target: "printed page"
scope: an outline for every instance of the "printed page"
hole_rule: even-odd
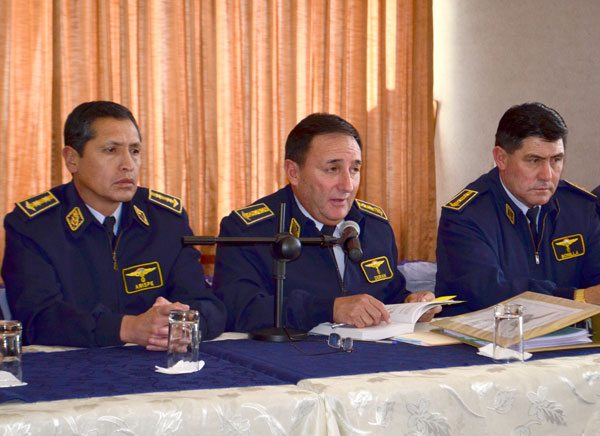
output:
[[[390,318],[395,322],[415,324],[423,314],[432,308],[438,305],[448,305],[460,303],[463,301],[451,300],[446,300],[442,301],[436,301],[413,303],[392,304],[384,306],[389,310]]]

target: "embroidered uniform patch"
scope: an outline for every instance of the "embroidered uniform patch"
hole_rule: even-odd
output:
[[[182,203],[180,199],[176,197],[166,194],[149,189],[148,199],[154,203],[162,206],[178,214],[181,214],[183,209]]]
[[[75,232],[84,222],[84,218],[82,213],[79,207],[75,207],[66,215],[65,219],[68,225],[72,232]]]
[[[473,190],[468,189],[464,189],[461,191],[446,204],[443,207],[455,210],[460,210],[468,204],[471,200],[477,196],[478,192]]]
[[[386,220],[389,220],[386,214],[382,208],[374,204],[359,199],[355,199],[355,202],[358,208],[362,211]]]
[[[59,204],[59,200],[49,191],[44,192],[44,193],[34,196],[22,201],[17,203],[17,206],[30,218],[35,216]]]
[[[585,255],[585,243],[582,234],[575,234],[564,237],[557,238],[552,241],[552,247],[557,261],[563,261]]]
[[[122,269],[122,274],[126,293],[131,294],[156,288],[163,287],[163,279],[161,269],[158,262],[148,262],[150,263],[141,264]]]
[[[273,211],[264,203],[257,203],[234,211],[242,220],[246,225],[250,225],[268,218],[274,216]]]
[[[135,205],[133,207],[136,215],[141,222],[147,226],[149,226],[149,222],[145,213]]]
[[[505,205],[505,213],[510,222],[514,225],[515,223],[515,214],[513,210],[509,204],[507,202]]]
[[[300,226],[298,222],[295,218],[292,218],[290,222],[289,231],[289,233],[296,237],[296,238],[300,237]]]
[[[390,265],[389,261],[386,256],[380,256],[380,257],[369,259],[365,261],[361,262],[361,267],[366,278],[369,283],[375,283],[377,282],[391,279],[394,275]]]

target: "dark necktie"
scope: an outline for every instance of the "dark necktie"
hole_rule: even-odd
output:
[[[533,237],[534,243],[537,247],[538,242],[537,221],[537,219],[540,209],[539,207],[534,207],[529,209],[528,210],[526,214],[526,215],[529,220],[529,224],[531,232]]]
[[[345,287],[342,274],[340,270],[340,266],[337,259],[332,246],[327,249],[328,250],[333,259],[337,272],[339,279],[340,286],[342,293],[345,293]],[[337,226],[324,225],[321,229],[322,235],[329,236],[333,236],[334,231],[335,231]]]
[[[323,225],[321,232],[323,235],[332,236],[337,226]]]
[[[114,216],[109,216],[104,219],[104,220],[103,224],[102,224],[106,231],[111,245],[111,250],[114,246],[115,240],[114,227],[115,223],[116,225],[116,220]]]

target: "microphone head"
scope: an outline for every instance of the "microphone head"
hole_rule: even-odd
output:
[[[340,228],[340,232],[342,235],[347,228],[351,228],[355,230],[358,236],[359,234],[360,236],[360,228],[359,224],[354,221],[349,220],[343,222]]]
[[[341,228],[342,247],[352,262],[357,263],[362,260],[363,254],[358,237],[360,233],[360,226],[355,221],[343,221]]]

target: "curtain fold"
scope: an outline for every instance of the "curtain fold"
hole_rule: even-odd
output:
[[[83,101],[108,98],[130,107],[140,124],[144,145],[141,184],[182,197],[196,234],[216,234],[221,217],[286,184],[283,170],[284,144],[288,131],[307,114],[318,111],[335,112],[353,123],[364,137],[364,172],[359,197],[384,207],[395,230],[401,259],[434,259],[436,225],[432,90],[432,0],[273,0],[269,1],[213,0],[3,0],[0,10],[0,151],[3,157],[0,178],[0,206],[8,213],[16,202],[70,179],[60,159],[63,122],[72,108]]]

